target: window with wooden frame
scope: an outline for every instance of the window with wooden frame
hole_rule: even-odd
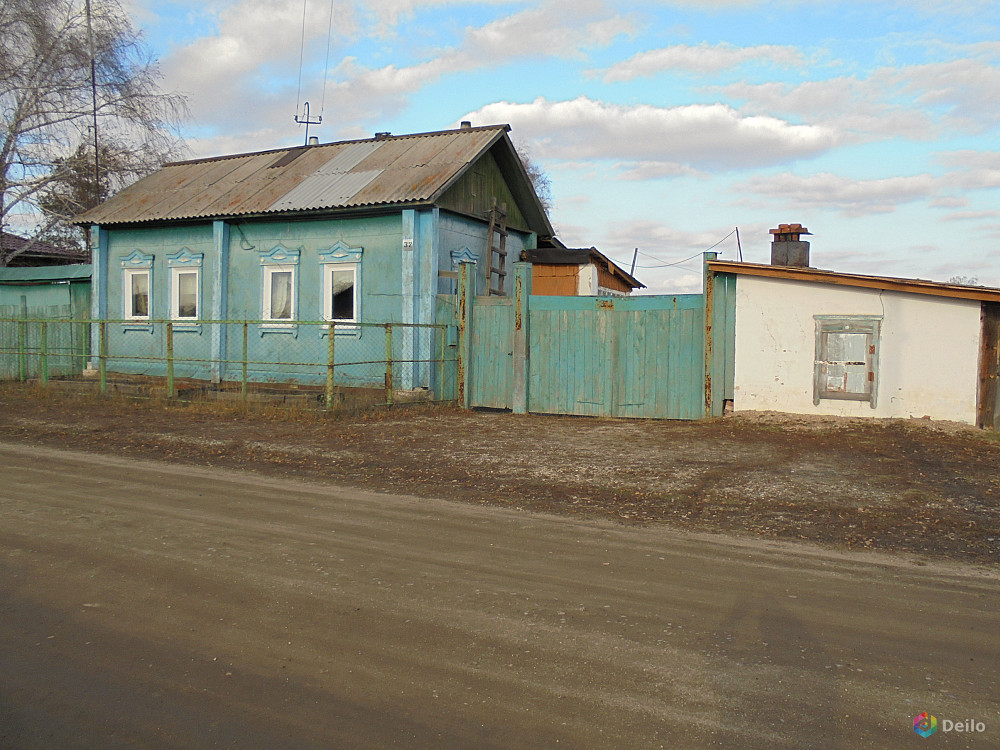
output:
[[[816,327],[814,374],[814,404],[818,405],[821,400],[844,400],[868,402],[872,408],[876,408],[879,364],[880,316],[821,316],[814,316]]]

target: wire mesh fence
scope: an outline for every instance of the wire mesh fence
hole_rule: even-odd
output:
[[[102,393],[110,389],[157,392],[169,398],[256,398],[297,394],[300,400],[314,400],[327,408],[350,399],[389,404],[402,400],[454,401],[456,397],[457,350],[451,326],[396,323],[360,323],[338,324],[327,321],[299,321],[287,324],[261,320],[193,321],[133,319],[104,320],[51,319],[0,317],[0,380],[35,380],[46,386],[53,379],[90,379]]]

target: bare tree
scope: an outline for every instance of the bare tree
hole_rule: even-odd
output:
[[[529,149],[523,144],[515,144],[515,149],[521,161],[546,214],[550,216],[552,206],[551,183],[549,176],[531,155]]]
[[[948,283],[953,284],[971,286],[983,286],[979,283],[978,276],[973,275],[971,276],[966,275],[956,275],[949,278]]]
[[[95,127],[98,133],[96,153],[109,156],[101,172],[95,173],[92,192],[77,208],[86,210],[104,199],[109,193],[157,166],[162,160],[178,154],[183,147],[176,130],[186,111],[183,97],[159,91],[159,69],[116,0],[4,0],[0,6],[0,108],[4,114],[0,145],[0,230],[9,225],[11,217],[20,213],[39,225],[37,236],[45,234],[55,223],[69,217],[40,211],[43,195],[51,208],[53,191],[58,192],[60,183],[79,178],[81,156],[94,155]],[[8,264],[13,254],[0,251],[0,267]]]

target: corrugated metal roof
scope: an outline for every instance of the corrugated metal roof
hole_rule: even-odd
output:
[[[718,273],[729,273],[844,286],[867,288],[970,300],[1000,302],[1000,288],[953,284],[919,279],[867,275],[838,272],[807,267],[783,266],[716,260],[708,262],[709,270]]]
[[[111,225],[154,221],[228,217],[244,215],[366,207],[381,205],[430,202],[510,129],[504,125],[335,143],[172,163],[122,191],[108,201],[74,220],[80,224]]]
[[[74,264],[70,265],[34,267],[10,267],[0,268],[0,283],[30,283],[35,282],[80,280],[92,278],[92,264]]]

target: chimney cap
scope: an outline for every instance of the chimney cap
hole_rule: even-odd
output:
[[[795,234],[804,235],[809,235],[813,234],[800,224],[796,223],[794,224],[780,224],[777,228],[769,230],[769,233],[773,235]]]
[[[384,140],[390,138],[392,135],[392,133],[387,131],[375,132],[375,140]]]
[[[472,124],[471,121],[463,120],[465,121],[461,121],[460,125],[461,129],[465,130],[470,129],[472,128]]]
[[[316,136],[309,136],[307,145],[312,146],[320,145],[319,144],[319,138]]]

